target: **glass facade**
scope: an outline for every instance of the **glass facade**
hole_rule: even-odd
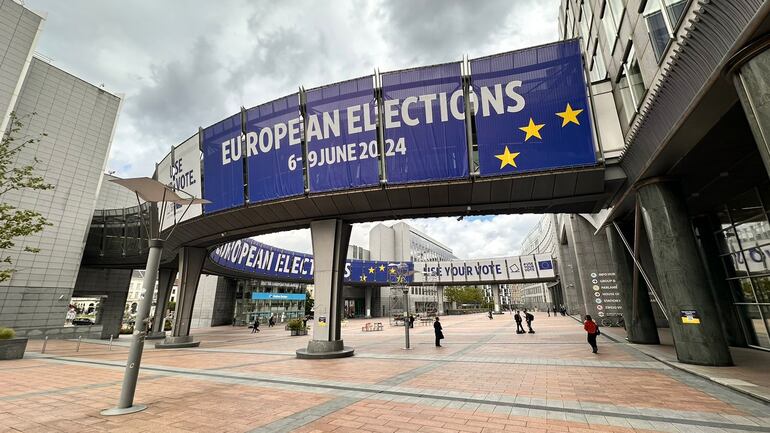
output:
[[[714,216],[714,226],[719,228],[714,234],[718,244],[721,258],[725,268],[732,297],[739,311],[743,316],[744,330],[750,345],[770,349],[770,223],[768,223],[768,212],[770,212],[770,185],[752,189],[736,196],[718,209]]]
[[[649,0],[644,8],[643,15],[651,43],[657,61],[659,61],[662,57],[670,42],[673,38],[679,23],[687,5],[687,0]]]
[[[235,307],[235,321],[241,324],[248,324],[253,322],[255,317],[259,317],[261,323],[266,323],[271,315],[275,315],[278,323],[291,319],[305,317],[305,301],[296,299],[253,299],[257,297],[266,297],[259,294],[282,294],[305,295],[307,285],[303,283],[293,283],[252,280],[239,280],[237,285]]]

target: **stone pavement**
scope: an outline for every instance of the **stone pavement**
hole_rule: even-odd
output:
[[[156,350],[147,344],[135,401],[150,406],[146,411],[119,417],[102,417],[99,412],[116,404],[127,353],[128,339],[117,341],[111,350],[105,341],[83,341],[78,352],[74,341],[49,341],[45,354],[40,353],[42,341],[30,341],[25,360],[0,362],[0,432],[288,432],[520,432],[770,432],[770,405],[731,389],[660,362],[627,345],[600,336],[600,354],[592,354],[579,323],[568,317],[550,317],[538,312],[534,324],[537,334],[516,335],[510,315],[498,315],[491,321],[483,315],[444,317],[445,348],[434,348],[432,327],[417,326],[412,331],[413,350],[403,350],[403,328],[386,326],[383,332],[361,332],[365,320],[352,320],[342,329],[346,345],[356,347],[356,357],[334,360],[298,360],[293,350],[306,345],[308,337],[290,337],[283,327],[263,328],[258,335],[245,328],[223,327],[193,330],[202,343],[198,349]]]
[[[659,329],[660,345],[630,345],[657,360],[663,361],[668,365],[708,379],[770,403],[770,352],[745,348],[730,347],[730,351],[735,365],[731,367],[715,367],[686,364],[678,362],[670,328]],[[623,328],[606,328],[605,333],[616,341],[625,341],[626,333]]]

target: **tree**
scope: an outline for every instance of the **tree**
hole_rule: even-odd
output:
[[[305,314],[306,316],[310,316],[312,312],[314,305],[314,299],[312,299],[310,292],[306,290],[305,309]]]
[[[444,290],[444,296],[449,302],[453,302],[459,305],[468,304],[472,304],[479,305],[483,303],[484,299],[482,290],[476,287],[470,287],[464,286],[462,287],[449,287]]]
[[[14,166],[22,151],[28,146],[35,146],[45,137],[45,133],[32,137],[19,135],[23,127],[23,122],[15,113],[11,113],[9,120],[9,128],[0,141],[0,267],[0,282],[10,279],[14,271],[12,257],[5,251],[14,248],[19,239],[32,235],[41,231],[47,226],[52,225],[42,214],[34,210],[20,209],[7,203],[3,196],[12,191],[30,190],[37,191],[53,189],[53,185],[46,183],[43,177],[35,174],[34,167],[39,162],[36,157],[31,164],[26,165]],[[23,251],[31,253],[40,252],[39,248],[24,246]]]

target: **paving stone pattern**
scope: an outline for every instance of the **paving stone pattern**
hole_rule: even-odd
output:
[[[24,360],[0,362],[0,432],[290,432],[420,432],[425,433],[490,432],[770,432],[770,405],[657,361],[624,344],[600,337],[600,354],[592,354],[579,324],[570,318],[536,315],[536,334],[515,335],[510,316],[456,316],[443,318],[445,338],[442,349],[434,347],[432,327],[417,327],[412,330],[412,350],[403,350],[403,327],[388,327],[382,332],[360,332],[363,320],[351,320],[343,330],[344,343],[357,349],[355,357],[335,360],[298,360],[293,351],[307,344],[307,337],[290,337],[281,325],[252,335],[246,328],[228,326],[195,330],[202,343],[199,349],[155,350],[151,344],[146,345],[135,402],[149,405],[146,411],[119,417],[102,417],[99,411],[116,405],[128,348],[127,338],[116,341],[84,340],[77,352],[75,341],[49,341],[43,355],[41,341],[31,341]]]

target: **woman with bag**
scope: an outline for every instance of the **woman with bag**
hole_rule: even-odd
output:
[[[440,344],[440,340],[445,338],[444,337],[442,330],[442,326],[440,322],[439,323],[439,318],[437,315],[435,318],[434,324],[435,342],[435,346],[438,347],[442,347]]]
[[[597,341],[597,337],[600,333],[598,325],[593,320],[590,315],[585,315],[584,329],[587,333],[587,341],[591,346],[594,354],[598,353]]]

